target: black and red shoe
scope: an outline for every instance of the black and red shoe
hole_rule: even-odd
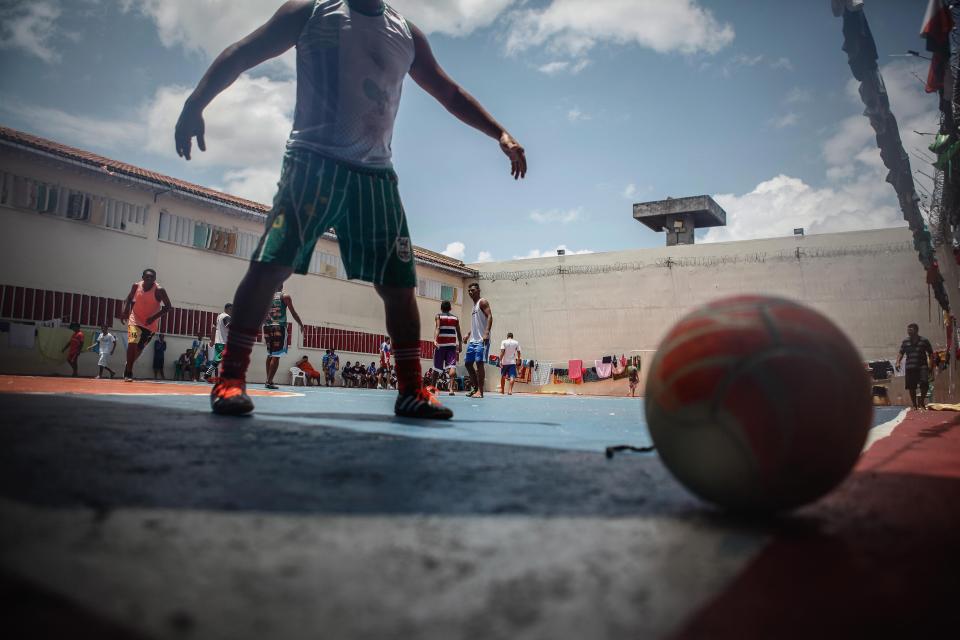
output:
[[[433,395],[421,388],[413,392],[399,395],[395,404],[395,414],[400,417],[443,420],[447,420],[453,417],[453,412],[448,408],[442,405]]]
[[[246,393],[245,379],[230,379],[221,377],[212,389],[210,397],[211,409],[215,414],[237,416],[248,414],[254,410],[254,403]]]

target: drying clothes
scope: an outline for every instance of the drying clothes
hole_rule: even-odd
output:
[[[67,354],[62,348],[67,344],[73,335],[73,331],[66,328],[55,328],[39,327],[37,330],[37,343],[41,355],[46,359],[52,362],[63,363],[67,362]]]
[[[612,374],[613,368],[612,362],[601,362],[597,361],[595,364],[597,375],[599,379],[605,379],[610,378]]]
[[[621,355],[620,359],[620,363],[621,367],[626,367],[627,363],[627,359],[626,359],[625,355]]]
[[[568,364],[569,370],[568,377],[572,380],[577,380],[582,379],[583,375],[583,364],[582,360],[570,360]]]
[[[926,40],[926,50],[932,53],[932,58],[925,87],[926,93],[932,93],[944,89],[944,79],[948,64],[950,52],[950,33],[953,27],[953,19],[945,0],[929,0],[924,18],[920,35]]]
[[[10,326],[10,331],[8,339],[10,348],[25,349],[33,349],[35,345],[36,327],[32,325],[13,323]]]
[[[612,363],[614,357],[610,356],[603,356],[602,358],[602,362],[603,364]]]

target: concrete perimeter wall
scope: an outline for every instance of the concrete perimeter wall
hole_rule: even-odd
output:
[[[675,322],[696,307],[721,297],[742,294],[772,294],[800,301],[826,314],[846,332],[866,360],[895,358],[907,324],[916,321],[935,346],[945,346],[945,336],[936,300],[929,315],[925,276],[906,228],[685,246],[479,264],[481,290],[492,306],[495,318],[491,349],[495,351],[509,330],[522,344],[524,356],[564,367],[571,358],[591,363],[605,354],[641,352],[645,372],[661,339]],[[942,259],[953,304],[960,304],[952,258]],[[626,381],[613,385],[577,385],[578,392],[626,393]],[[467,319],[472,308],[469,299],[462,312]]]

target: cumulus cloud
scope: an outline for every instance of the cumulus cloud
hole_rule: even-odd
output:
[[[285,141],[292,127],[292,115],[295,102],[295,81],[277,81],[262,77],[254,78],[244,75],[212,102],[204,112],[206,134],[207,152],[193,154],[194,162],[240,168],[263,164],[265,155],[271,155],[270,162],[278,167],[280,162],[272,162],[282,156]],[[184,87],[168,86],[159,88],[149,103],[146,115],[150,150],[161,155],[176,156],[172,138],[177,118],[191,89]]]
[[[592,116],[582,111],[578,107],[574,107],[568,111],[567,116],[568,121],[572,123],[591,120]]]
[[[126,12],[136,12],[149,19],[155,24],[161,42],[168,48],[181,47],[189,51],[199,52],[209,59],[215,58],[223,49],[252,32],[269,19],[279,6],[280,2],[264,2],[260,0],[118,0],[122,10]],[[294,59],[293,54],[288,52],[282,59],[292,69]]]
[[[31,130],[65,144],[104,151],[114,148],[140,147],[146,143],[146,132],[141,122],[131,121],[109,120],[79,115],[59,109],[25,104],[18,102],[7,102],[0,106],[0,113],[8,114],[26,122]]]
[[[460,261],[464,260],[466,247],[464,243],[459,241],[455,241],[448,244],[445,249],[441,253],[444,255]]]
[[[721,22],[694,0],[565,0],[552,0],[542,8],[519,9],[509,14],[506,47],[509,54],[516,54],[535,47],[546,46],[549,50],[579,58],[598,44],[605,42],[620,44],[637,44],[662,53],[680,52],[685,54],[716,53],[734,40],[734,28],[729,24]]]
[[[582,208],[565,210],[555,209],[546,211],[536,210],[530,213],[530,219],[537,223],[546,224],[567,224],[575,221],[581,219],[583,212]]]
[[[544,250],[532,249],[525,255],[521,256],[514,256],[514,259],[530,259],[548,257],[554,257],[558,255],[557,252],[561,250],[565,251],[565,255],[578,255],[595,253],[593,251],[588,249],[574,250],[569,250],[566,244],[561,244],[553,249]]]
[[[784,100],[785,104],[794,104],[807,103],[811,101],[813,97],[812,91],[798,87],[795,87],[790,90]]]
[[[492,253],[487,251],[480,251],[477,256],[476,263],[483,263],[492,262],[493,258]]]
[[[852,81],[847,88],[851,115],[841,120],[823,146],[823,156],[826,166],[826,184],[818,188],[791,176],[778,175],[762,182],[750,192],[742,195],[721,194],[714,197],[727,212],[728,226],[710,229],[702,236],[705,242],[748,239],[791,235],[793,229],[803,227],[809,234],[901,226],[905,225],[892,187],[884,181],[886,175],[869,121],[863,116],[856,83]],[[882,73],[907,151],[924,148],[929,142],[912,131],[928,131],[937,126],[938,116],[936,100],[925,94],[922,85],[912,75],[916,65],[907,62],[895,62],[882,67]],[[920,191],[931,189],[928,179],[916,175]],[[911,162],[915,167],[918,161],[912,157]]]
[[[639,194],[639,190],[634,183],[629,183],[625,188],[622,194],[625,199],[631,200],[635,198]]]
[[[18,50],[35,57],[47,63],[56,63],[62,58],[53,45],[58,31],[56,23],[62,12],[59,1],[35,1],[31,2],[0,2],[0,49]]]
[[[512,5],[523,3],[517,0],[391,0],[390,4],[408,18],[426,33],[442,33],[453,36],[465,36],[476,30],[490,25],[506,9]]]

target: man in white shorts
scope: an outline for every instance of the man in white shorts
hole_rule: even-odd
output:
[[[117,341],[116,337],[111,333],[108,325],[101,325],[101,332],[97,337],[95,344],[90,350],[99,350],[98,371],[97,379],[102,379],[104,370],[109,371],[111,379],[115,377],[115,373],[109,366],[111,358],[115,350]]]

